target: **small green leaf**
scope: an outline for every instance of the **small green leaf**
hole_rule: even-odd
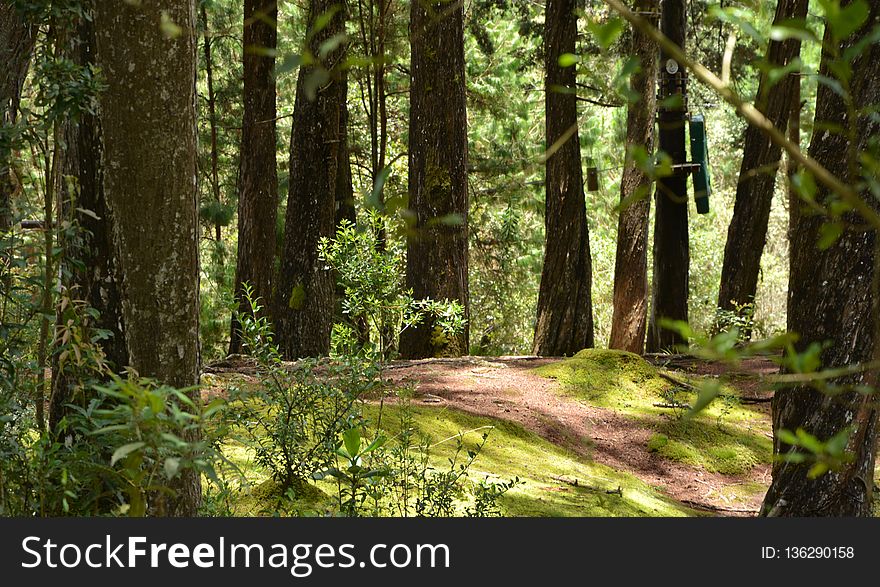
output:
[[[802,428],[798,428],[795,433],[799,442],[800,446],[815,454],[823,454],[825,445],[817,438],[803,429]]]
[[[807,476],[810,479],[815,479],[824,474],[830,469],[829,465],[823,461],[819,461],[814,464],[808,471]]]
[[[134,442],[122,446],[116,449],[111,458],[111,466],[115,465],[116,462],[124,458],[133,452],[145,446],[145,442]]]
[[[826,450],[828,454],[838,457],[844,454],[852,429],[851,427],[847,427],[836,434],[826,442]]]
[[[798,446],[798,440],[794,433],[789,430],[785,429],[779,429],[776,434],[777,438],[782,442],[794,446]]]
[[[787,19],[770,28],[770,39],[777,41],[783,41],[792,38],[810,42],[819,42],[819,39],[815,33],[808,28],[804,19]]]
[[[356,428],[350,428],[343,433],[343,440],[345,448],[349,455],[353,457],[357,455],[360,448],[361,438],[360,431]]]
[[[316,34],[325,28],[331,21],[334,15],[340,10],[340,6],[336,5],[323,13],[317,16],[312,26],[308,32],[307,39],[311,39]]]
[[[343,32],[334,35],[322,43],[319,48],[318,54],[321,59],[325,58],[347,40],[347,35]]]
[[[864,0],[854,0],[845,7],[838,10],[826,10],[826,17],[836,39],[840,40],[845,39],[858,30],[866,21],[870,12],[869,4]]]
[[[597,42],[603,50],[607,50],[619,37],[625,28],[623,20],[617,17],[613,17],[604,23],[592,23],[587,26],[596,39]]]
[[[832,246],[839,239],[843,232],[844,227],[842,222],[826,222],[821,225],[819,231],[819,238],[817,242],[817,247],[821,250],[826,250]]]
[[[719,382],[714,380],[703,382],[700,387],[697,398],[694,403],[691,409],[687,414],[687,417],[694,417],[710,405],[713,400],[721,393],[721,387]]]
[[[559,56],[558,61],[559,66],[565,68],[573,66],[577,64],[580,60],[578,56],[574,54],[569,53],[565,53]]]

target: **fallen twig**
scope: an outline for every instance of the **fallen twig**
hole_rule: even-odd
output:
[[[674,402],[669,403],[653,403],[652,405],[659,408],[678,409],[691,409],[690,404]]]
[[[658,371],[659,376],[676,385],[690,391],[699,392],[698,388],[692,384],[681,380],[664,371]]]
[[[563,483],[576,487],[590,491],[593,491],[603,493],[610,495],[618,495],[622,497],[622,489],[620,485],[615,489],[607,489],[586,485],[581,485],[577,478],[573,478],[551,475],[550,478]]]
[[[728,508],[699,502],[687,499],[680,500],[680,502],[686,505],[699,509],[708,511],[725,512],[736,513],[759,514],[758,510],[739,508]]]

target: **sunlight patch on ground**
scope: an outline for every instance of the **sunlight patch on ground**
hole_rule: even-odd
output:
[[[628,352],[603,349],[585,349],[571,358],[537,368],[536,373],[559,381],[563,392],[591,405],[614,410],[636,419],[641,425],[655,431],[645,449],[667,458],[709,471],[732,475],[743,474],[760,464],[770,463],[772,456],[772,442],[765,432],[770,426],[766,416],[740,404],[730,386],[722,386],[722,396],[694,418],[685,418],[687,409],[660,407],[654,404],[691,404],[697,396],[693,391],[680,387],[661,375],[658,369],[639,356]],[[684,375],[676,374],[677,378],[689,384],[699,383],[695,379],[685,380]]]

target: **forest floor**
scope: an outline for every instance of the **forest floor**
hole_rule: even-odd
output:
[[[694,515],[755,516],[769,484],[772,441],[769,399],[773,396],[761,378],[777,368],[769,359],[751,358],[735,367],[678,356],[643,357],[617,351],[590,349],[568,358],[508,357],[471,357],[391,362],[383,370],[387,393],[382,404],[392,420],[400,389],[407,389],[408,404],[414,408],[418,425],[437,439],[457,434],[459,430],[494,428],[482,455],[483,470],[501,478],[517,476],[527,480],[526,490],[517,489],[508,501],[508,515]],[[210,369],[205,394],[219,394],[234,378],[255,381],[254,373],[238,364],[221,364]],[[717,383],[720,397],[694,418],[687,417],[688,404],[696,398],[698,385]],[[243,513],[258,513],[260,509],[242,509]],[[377,397],[369,402],[378,410]]]
[[[540,373],[542,368],[566,363],[566,359],[538,357],[470,357],[459,359],[441,359],[393,362],[385,373],[396,384],[414,386],[416,402],[514,422],[554,444],[568,449],[583,457],[631,474],[675,500],[692,508],[725,515],[756,516],[770,480],[769,451],[743,466],[727,463],[701,463],[673,451],[656,450],[652,440],[672,425],[681,423],[679,433],[705,436],[704,441],[712,442],[716,438],[710,426],[688,426],[683,419],[685,410],[653,405],[666,403],[662,394],[657,394],[649,409],[637,400],[622,406],[606,405],[568,392],[573,382]],[[720,431],[736,427],[738,432],[766,438],[767,448],[772,440],[769,401],[773,394],[764,389],[760,378],[779,369],[770,359],[751,358],[744,361],[734,370],[723,364],[685,358],[670,358],[670,363],[658,372],[684,384],[708,378],[720,378],[740,399],[737,408],[748,410],[752,416],[743,427],[742,418],[720,416],[715,423]],[[654,361],[662,367],[665,359],[658,357]]]

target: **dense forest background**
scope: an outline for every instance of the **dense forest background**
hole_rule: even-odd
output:
[[[8,0],[0,3],[0,52],[5,63],[0,142],[0,352],[2,371],[0,513],[174,515],[241,513],[232,503],[253,483],[241,469],[257,465],[277,508],[292,514],[311,509],[316,493],[331,495],[333,513],[348,515],[498,515],[512,512],[520,476],[463,483],[488,437],[469,448],[459,428],[449,470],[435,472],[434,442],[415,440],[419,384],[390,375],[407,360],[452,360],[458,357],[572,357],[573,363],[534,364],[569,386],[581,369],[609,369],[652,398],[613,405],[623,414],[651,414],[650,454],[697,436],[702,444],[686,457],[723,476],[727,469],[700,460],[731,439],[758,455],[734,473],[765,471],[763,515],[872,515],[876,440],[876,261],[880,7],[876,0],[685,1],[503,0],[166,0]],[[718,383],[726,371],[654,372],[637,354],[666,366],[685,357],[737,367],[758,357],[762,395],[747,400],[771,408],[757,415],[742,408],[742,388]],[[599,375],[589,371],[578,383],[598,406]],[[758,422],[770,429],[760,440],[738,437]],[[651,511],[681,513],[684,502]],[[582,355],[592,348],[629,352]],[[734,427],[719,441],[724,418]],[[495,427],[480,420],[469,432]]]

